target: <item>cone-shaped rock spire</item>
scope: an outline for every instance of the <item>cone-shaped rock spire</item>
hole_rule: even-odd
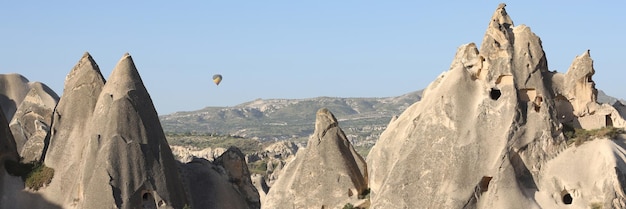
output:
[[[188,204],[187,195],[178,172],[177,165],[167,143],[155,109],[130,55],[125,54],[112,72],[106,84],[96,64],[87,52],[67,77],[64,93],[55,112],[51,141],[46,158],[46,164],[59,171],[45,192],[48,198],[61,205],[83,208],[99,208],[105,205],[121,208],[139,208],[143,206],[158,208],[181,208]]]
[[[340,208],[349,202],[357,202],[367,190],[367,170],[364,159],[356,152],[346,137],[343,131],[339,128],[337,119],[328,109],[324,108],[317,111],[314,134],[309,138],[307,149],[300,149],[294,160],[288,163],[283,169],[283,173],[270,189],[261,208]]]
[[[186,193],[179,175],[177,165],[166,140],[155,109],[130,55],[125,54],[114,69],[98,98],[93,115],[89,124],[89,142],[86,148],[86,158],[80,183],[84,190],[83,208],[95,207],[101,205],[115,205],[120,208],[137,208],[143,205],[152,205],[159,208],[181,208],[188,203]]]
[[[522,192],[535,187],[531,185],[519,185],[512,182],[533,180],[524,179],[549,159],[553,157],[565,146],[555,114],[552,88],[545,82],[552,75],[548,70],[540,39],[524,25],[514,26],[502,3],[496,10],[486,31],[480,51],[473,43],[460,46],[449,71],[442,74],[425,90],[421,101],[413,105],[389,125],[368,155],[372,208],[473,208],[480,204],[485,207],[501,208],[508,203],[514,202],[527,206],[535,203],[524,196]],[[500,192],[510,194],[497,198],[491,195]],[[482,195],[482,202],[478,203],[477,198]]]

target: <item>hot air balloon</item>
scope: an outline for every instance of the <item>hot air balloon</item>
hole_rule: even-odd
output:
[[[218,74],[215,74],[213,77],[213,82],[217,85],[219,85],[222,80],[222,75]]]

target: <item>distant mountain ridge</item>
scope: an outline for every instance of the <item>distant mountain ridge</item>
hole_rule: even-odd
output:
[[[598,90],[598,92],[597,99],[598,103],[606,103],[612,105],[616,102],[618,101],[622,103],[622,104],[626,104],[626,100],[625,100],[622,98],[617,98],[607,95],[604,91],[600,90]]]
[[[395,97],[371,98],[355,98],[321,97],[301,99],[259,99],[231,107],[207,107],[200,110],[176,113],[159,116],[166,133],[211,133],[228,134],[259,139],[263,141],[299,138],[306,138],[314,131],[315,113],[321,108],[327,108],[335,114],[350,139],[367,139],[376,136],[384,129],[393,116],[399,114],[412,104],[420,100],[423,91],[419,90]]]
[[[423,89],[395,97],[365,98],[320,97],[300,99],[258,99],[230,107],[208,107],[194,111],[184,111],[160,116],[161,122],[166,133],[211,133],[228,134],[252,138],[257,138],[262,141],[291,139],[296,138],[305,138],[314,132],[315,112],[321,108],[327,108],[335,114],[345,132],[353,143],[363,141],[376,140],[378,136],[385,128],[394,115],[398,115],[411,105],[421,99]],[[598,102],[612,104],[617,101],[625,101],[606,95],[601,89],[598,93]]]

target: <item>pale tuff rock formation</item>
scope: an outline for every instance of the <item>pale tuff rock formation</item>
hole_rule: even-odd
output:
[[[41,195],[24,190],[24,181],[18,176],[23,168],[17,163],[21,161],[40,161],[45,148],[45,141],[51,121],[51,113],[59,97],[53,91],[43,84],[38,82],[30,82],[24,77],[18,74],[0,75],[0,117],[0,208],[60,208],[59,206],[48,202]]]
[[[99,97],[88,129],[92,130],[85,152],[85,161],[81,185],[84,192],[83,208],[104,205],[115,205],[120,208],[136,208],[147,205],[155,206],[155,208],[181,208],[187,204],[187,198],[177,168],[176,162],[168,145],[150,96],[144,86],[130,55],[125,54],[112,72]],[[114,194],[103,197],[103,194]]]
[[[23,159],[22,162],[40,161],[43,154],[52,119],[51,115],[59,98],[56,93],[47,86],[39,82],[30,82],[24,76],[17,74],[2,74],[0,77],[0,106],[2,106],[5,117],[9,124],[16,142],[17,150]]]
[[[283,171],[285,164],[293,159],[300,148],[300,146],[293,142],[285,141],[280,141],[267,146],[261,153],[254,153],[245,157],[248,163],[253,163],[259,161],[266,162],[266,178],[263,178],[265,185],[270,186],[276,181]],[[268,189],[257,187],[260,193],[264,192],[267,193]]]
[[[105,80],[102,75],[98,66],[89,54],[85,53],[78,63],[72,69],[65,79],[64,91],[53,114],[53,123],[51,129],[51,137],[44,162],[49,167],[53,168],[56,174],[46,191],[49,195],[48,199],[59,204],[76,206],[81,199],[83,195],[77,186],[79,178],[83,169],[82,165],[85,157],[78,158],[74,156],[83,156],[86,147],[91,133],[88,129],[88,124],[92,117],[94,109],[100,93],[105,84]]]
[[[315,131],[309,139],[307,148],[299,150],[293,161],[287,163],[280,177],[271,187],[261,208],[341,208],[347,203],[358,201],[367,191],[367,182],[368,176],[365,161],[353,148],[340,128],[336,119],[332,113],[325,108],[319,110],[316,115]]]
[[[21,75],[17,74],[0,74],[0,106],[2,106],[6,120],[10,122],[19,105],[23,100],[26,95],[30,91],[29,83],[28,79]]]
[[[195,158],[203,158],[212,161],[224,153],[227,149],[219,147],[217,148],[211,148],[209,147],[201,150],[194,147],[172,146],[170,147],[176,159],[182,163],[186,163],[190,162]]]
[[[51,203],[46,200],[39,194],[24,190],[24,183],[20,176],[15,176],[20,169],[17,163],[19,160],[19,156],[11,133],[3,112],[1,111],[2,107],[0,105],[0,208],[34,208],[59,209],[62,207]]]
[[[33,82],[30,86],[30,91],[19,105],[10,124],[10,127],[14,136],[17,147],[23,162],[40,161],[45,153],[45,146],[47,142],[52,119],[52,113],[59,99],[55,92],[44,84],[37,82]]]
[[[225,169],[228,176],[229,182],[233,183],[234,185],[239,191],[242,197],[245,198],[247,205],[251,208],[260,208],[260,201],[258,192],[253,184],[252,184],[250,172],[249,171],[245,160],[245,156],[239,149],[235,147],[231,147],[219,157],[214,161],[214,164]]]
[[[80,156],[87,142],[88,132],[87,127],[87,123],[92,116],[98,97],[104,86],[105,80],[100,71],[99,67],[88,53],[85,53],[78,63],[73,68],[67,76],[65,80],[64,91],[53,114],[53,124],[51,128],[51,133],[52,137],[49,148],[46,155],[45,164],[49,166],[54,167],[57,172],[64,172],[61,170],[66,170],[72,173],[76,170],[80,159],[69,161],[74,156]],[[74,180],[76,176],[68,176],[68,180]]]
[[[126,53],[113,71],[98,98],[88,129],[93,131],[88,138],[89,142],[85,148],[85,161],[83,173],[79,187],[84,191],[83,208],[104,205],[115,205],[120,208],[137,208],[143,205],[150,205],[156,208],[182,208],[188,201],[177,169],[177,165],[166,141],[156,111],[130,56]]]
[[[421,101],[412,105],[396,119],[392,120],[368,155],[371,193],[371,208],[556,208],[571,204],[581,208],[589,207],[589,202],[598,201],[607,206],[621,207],[624,198],[621,180],[624,155],[622,151],[614,151],[615,155],[609,154],[603,155],[602,159],[614,174],[599,176],[595,186],[585,187],[595,181],[591,176],[563,175],[555,162],[572,163],[571,158],[565,159],[558,154],[567,146],[564,138],[556,104],[559,98],[576,101],[570,113],[579,117],[589,113],[587,104],[595,101],[595,89],[590,78],[593,73],[578,67],[590,63],[586,60],[575,61],[567,76],[548,71],[546,58],[539,38],[525,25],[514,26],[502,3],[496,10],[490,22],[479,51],[473,43],[464,45],[459,48],[449,70],[441,75],[425,89]],[[575,153],[578,148],[571,147],[562,153]],[[568,86],[567,79],[576,79],[575,86]],[[609,141],[614,149],[621,147]],[[555,82],[561,75],[563,82]],[[575,198],[573,202],[567,199],[571,197]],[[581,73],[585,79],[580,80]]]
[[[296,143],[287,141],[278,141],[264,148],[262,152],[257,152],[246,155],[244,159],[247,164],[257,164],[262,163],[266,165],[266,170],[264,174],[252,174],[250,177],[252,181],[252,185],[256,188],[259,198],[262,202],[270,187],[280,175],[285,164],[293,159],[300,147]],[[198,163],[202,164],[203,160],[214,161],[225,153],[226,149],[221,147],[213,148],[210,147],[202,149],[198,149],[193,147],[171,146],[172,151],[177,159],[178,160],[183,163],[189,163],[195,160],[194,164],[188,164],[198,166]],[[204,197],[199,199],[211,199],[216,205],[218,201],[213,198]],[[228,200],[227,202],[232,202],[232,200]],[[196,184],[190,186],[194,187]],[[194,201],[198,200],[196,197]]]
[[[584,54],[576,57],[566,73],[564,75],[556,74],[555,78],[563,77],[560,85],[556,79],[558,85],[554,85],[556,88],[556,93],[565,97],[569,102],[570,100],[573,110],[573,115],[580,117],[593,113],[593,107],[597,100],[598,91],[595,87],[595,83],[592,79],[592,77],[595,73],[593,66],[593,61],[588,50]]]
[[[253,174],[250,176],[252,183],[258,192],[260,201],[261,203],[265,202],[265,198],[268,191],[269,191],[269,187],[265,178],[262,174]]]
[[[259,155],[276,158],[287,159],[295,155],[299,149],[300,147],[296,144],[294,142],[286,141],[282,141],[271,144],[265,148],[264,147],[264,152]]]
[[[186,183],[189,189],[193,202],[194,208],[218,209],[223,208],[239,209],[260,208],[261,204],[259,194],[253,184],[244,158],[244,154],[236,147],[231,147],[213,162],[200,158],[195,158],[190,162],[182,165],[184,171]]]
[[[176,161],[166,140],[154,106],[130,55],[124,54],[106,82],[92,57],[87,52],[66,77],[64,93],[61,99],[42,83],[30,83],[23,77],[15,75],[1,77],[0,83],[5,91],[1,92],[2,106],[18,107],[10,113],[14,114],[11,129],[17,132],[17,146],[2,110],[0,117],[0,157],[0,208],[195,208],[260,208],[260,200],[247,169],[245,157],[238,149],[213,150],[220,153],[210,167],[203,166],[198,173],[192,166],[182,166]],[[24,162],[41,161],[55,171],[51,183],[36,191],[24,187],[24,182],[18,177],[9,175],[5,172],[17,168],[20,156]],[[190,189],[214,195],[209,200],[198,194],[190,195]],[[182,179],[181,172],[191,171],[194,180]],[[13,167],[5,169],[4,161],[11,162]],[[192,165],[202,165],[202,160],[194,160]],[[210,184],[197,184],[196,180],[205,182],[207,177]],[[192,197],[202,198],[192,201]],[[22,96],[21,91],[28,92]],[[242,207],[229,207],[238,205]]]
[[[585,143],[577,147],[566,149],[555,158],[547,162],[540,173],[537,183],[540,189],[533,196],[542,208],[567,208],[563,206],[571,206],[568,208],[626,208],[626,204],[624,192],[624,185],[626,185],[626,176],[623,174],[626,169],[626,146],[623,135],[620,139],[615,140],[596,140]]]
[[[187,196],[178,172],[178,167],[164,136],[156,111],[131,58],[128,54],[124,55],[113,71],[105,84],[96,64],[89,55],[85,54],[66,79],[66,86],[54,117],[53,130],[49,150],[45,160],[46,164],[58,171],[44,195],[67,208],[100,208],[104,206],[115,208],[181,208],[188,204]]]
[[[566,73],[564,74],[558,73],[554,73],[552,79],[552,85],[557,96],[555,100],[556,104],[558,117],[560,122],[569,126],[576,128],[595,129],[607,126],[626,128],[626,122],[619,112],[616,106],[612,106],[608,104],[598,104],[597,99],[598,91],[595,87],[595,82],[591,79],[595,72],[589,50],[581,55],[576,57]]]
[[[45,142],[47,138],[52,119],[51,114],[59,98],[49,87],[39,82],[30,82],[24,76],[17,74],[2,74],[0,77],[0,104],[3,108],[5,117],[8,122],[14,136],[18,152],[22,158],[22,162],[40,161],[45,148]]]

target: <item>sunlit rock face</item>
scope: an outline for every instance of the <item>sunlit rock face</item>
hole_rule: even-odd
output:
[[[367,168],[364,160],[354,149],[341,129],[335,116],[327,109],[319,109],[316,115],[315,131],[309,139],[306,149],[301,149],[297,152],[296,157],[285,165],[279,178],[272,185],[261,207],[263,208],[341,208],[347,203],[355,203],[362,199],[367,190]]]
[[[525,25],[515,26],[505,9],[505,4],[500,4],[490,21],[479,50],[473,42],[459,47],[449,70],[443,73],[425,89],[421,101],[412,105],[396,119],[392,120],[368,155],[369,183],[371,190],[371,208],[553,208],[570,204],[585,208],[597,200],[600,205],[613,206],[622,204],[624,196],[620,175],[625,170],[623,148],[617,143],[586,145],[580,147],[568,146],[562,133],[563,125],[563,114],[572,119],[580,119],[591,114],[589,102],[594,104],[597,94],[592,80],[593,70],[588,52],[576,58],[567,74],[549,71],[540,39]],[[566,173],[558,167],[584,157],[578,154],[576,158],[563,158],[559,153],[572,153],[584,146],[603,146],[608,150],[614,148],[613,153],[593,159],[600,163],[608,163],[608,174],[595,179]],[[597,180],[603,185],[601,189],[586,184]],[[564,105],[558,100],[570,102],[570,106]],[[584,170],[582,165],[577,168]]]
[[[178,166],[167,143],[155,109],[130,55],[124,55],[110,75],[106,83],[97,66],[89,54],[85,54],[67,77],[65,89],[54,115],[49,148],[44,163],[58,172],[44,193],[46,197],[58,204],[72,208],[100,208],[105,205],[115,208],[180,208],[190,204],[179,173]]]

